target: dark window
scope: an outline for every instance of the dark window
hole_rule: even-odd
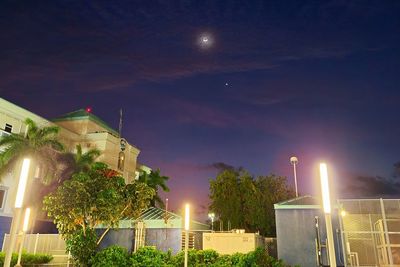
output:
[[[6,190],[4,188],[0,188],[0,210],[4,208],[5,200]]]
[[[5,127],[4,131],[10,133],[12,132],[12,125],[6,123],[5,126]]]
[[[119,154],[118,163],[118,168],[121,172],[122,171],[124,170],[124,166],[125,156],[124,152],[121,151]]]

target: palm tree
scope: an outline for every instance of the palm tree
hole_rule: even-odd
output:
[[[52,180],[52,182],[44,186],[43,184],[38,181],[34,181],[32,184],[31,193],[29,198],[29,202],[33,204],[35,211],[35,215],[34,226],[37,218],[46,217],[46,213],[42,211],[43,200],[45,196],[56,190],[60,184],[67,180],[71,178],[73,174],[78,173],[84,171],[88,171],[94,164],[101,153],[98,149],[91,149],[84,153],[82,152],[82,148],[80,144],[76,145],[76,153],[58,153],[54,158],[58,165],[59,173],[57,179]],[[32,233],[35,227],[32,227]]]
[[[32,199],[33,202],[42,204],[41,202],[45,196],[57,189],[57,187],[65,181],[71,178],[73,174],[90,170],[94,163],[101,153],[98,149],[91,149],[84,153],[82,152],[82,148],[79,143],[76,147],[76,153],[60,153],[55,156],[55,160],[59,166],[58,165],[59,172],[57,179],[52,180],[52,182],[44,186],[37,182],[33,184],[32,191],[35,193]]]
[[[141,173],[138,179],[138,182],[141,182],[146,184],[150,187],[154,189],[156,192],[156,194],[151,202],[152,207],[153,206],[157,203],[160,207],[164,207],[164,203],[160,197],[158,193],[158,189],[160,188],[165,192],[169,192],[170,190],[166,183],[169,179],[170,178],[166,176],[162,176],[159,169],[155,170],[157,171],[151,171],[150,173],[144,172]]]
[[[55,154],[64,150],[64,146],[57,140],[57,135],[59,131],[59,127],[55,126],[50,126],[39,128],[35,122],[28,118],[24,121],[27,126],[27,132],[25,135],[12,133],[9,135],[4,136],[0,138],[0,148],[4,148],[0,155],[0,179],[4,173],[15,167],[17,161],[24,157],[29,157],[39,165],[43,182],[47,183],[54,179],[57,174],[57,162],[53,160]]]
[[[76,147],[76,153],[68,153],[60,154],[57,159],[63,166],[63,170],[57,182],[60,184],[64,181],[72,177],[72,174],[90,170],[92,166],[96,161],[96,159],[102,154],[97,148],[90,149],[83,154],[82,148],[79,143]]]

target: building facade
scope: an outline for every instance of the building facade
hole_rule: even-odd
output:
[[[77,144],[81,145],[83,152],[93,148],[100,150],[101,156],[96,160],[106,163],[111,168],[119,172],[124,177],[126,182],[130,182],[138,176],[138,172],[142,170],[146,166],[137,164],[137,160],[140,150],[126,140],[120,137],[117,131],[113,129],[102,120],[93,114],[83,109],[66,114],[52,120],[48,120],[37,115],[4,99],[0,98],[0,136],[8,135],[12,133],[24,135],[27,131],[27,127],[24,122],[26,118],[30,118],[40,127],[55,125],[60,127],[59,137],[60,141],[64,144],[68,152],[75,152]],[[9,232],[12,219],[15,200],[18,183],[18,171],[21,166],[16,166],[0,177],[0,244],[2,244],[4,234]],[[31,180],[40,178],[40,171],[37,167],[36,170],[31,170]],[[28,184],[25,196],[29,195],[29,182]]]

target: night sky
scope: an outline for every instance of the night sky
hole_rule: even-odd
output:
[[[400,1],[206,1],[1,1],[0,6],[0,96],[46,118],[50,118],[91,105],[94,113],[117,129],[120,107],[124,112],[123,136],[141,149],[139,161],[171,177],[169,198],[173,208],[178,209],[186,200],[196,204],[196,210],[200,215],[208,203],[208,180],[216,175],[217,167],[226,164],[247,169],[255,175],[274,173],[287,176],[292,184],[292,174],[289,157],[295,155],[299,158],[298,175],[301,194],[316,194],[317,162],[325,159],[329,165],[336,195],[340,197],[371,196],[400,196],[400,184],[393,176],[393,164],[400,160],[400,126],[399,122],[400,96]],[[199,38],[208,37],[206,45],[199,45]]]

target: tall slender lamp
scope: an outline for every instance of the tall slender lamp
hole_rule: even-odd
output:
[[[30,158],[24,158],[23,160],[18,186],[15,205],[15,210],[10,231],[10,240],[8,248],[5,258],[4,263],[4,267],[10,267],[11,261],[12,253],[14,249],[16,241],[17,233],[21,219],[22,208],[25,191],[28,179],[29,170],[31,162]]]
[[[17,263],[18,264],[14,266],[17,267],[23,267],[21,266],[21,262],[23,247],[25,236],[25,234],[28,229],[29,222],[31,209],[30,208],[26,208],[24,218],[23,226],[21,236],[21,240],[18,257]]]
[[[336,267],[336,259],[334,243],[332,226],[331,209],[331,204],[329,186],[327,166],[325,163],[321,163],[320,166],[320,175],[322,192],[323,208],[325,216],[326,228],[328,244],[329,259],[330,267]]]
[[[190,214],[190,208],[189,204],[186,204],[185,207],[185,222],[184,226],[185,230],[185,250],[184,263],[184,267],[187,267],[188,265],[188,252],[189,234]]]

